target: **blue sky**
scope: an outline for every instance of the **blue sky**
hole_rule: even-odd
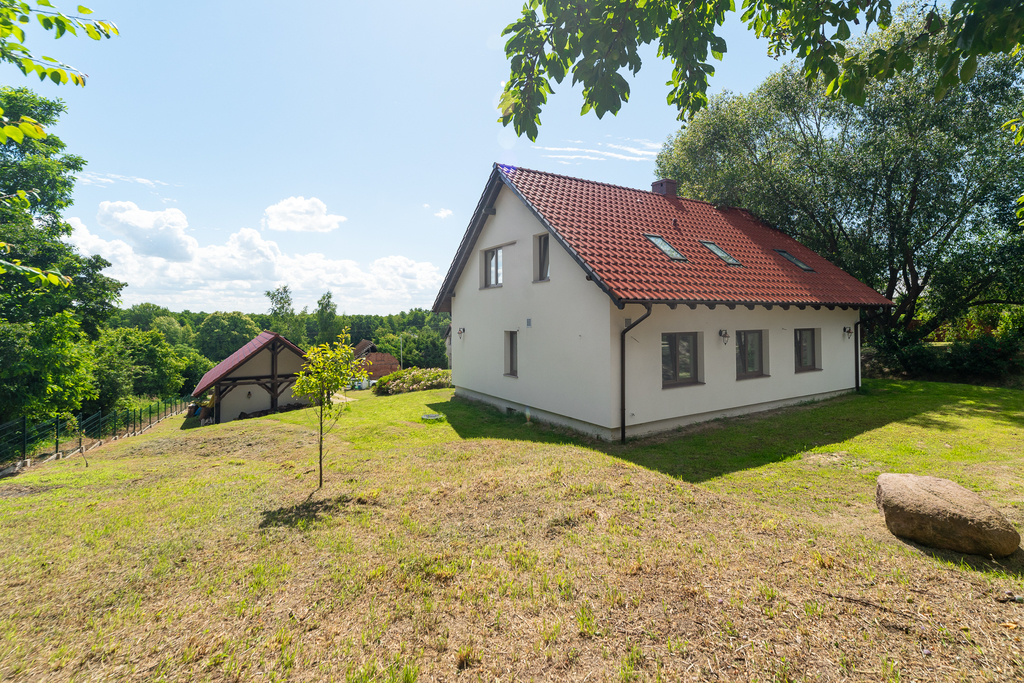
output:
[[[520,13],[521,1],[349,3],[309,1],[290,10],[271,2],[180,2],[173,5],[121,0],[93,0],[94,16],[116,21],[122,36],[100,42],[31,31],[28,46],[73,65],[90,75],[85,89],[37,82],[7,66],[7,82],[63,98],[70,109],[54,132],[89,162],[66,216],[75,228],[72,241],[85,253],[100,253],[115,264],[107,273],[129,283],[123,292],[124,306],[148,300],[174,309],[266,311],[265,290],[288,283],[299,307],[310,306],[330,288],[341,312],[382,314],[431,305],[494,161],[645,189],[653,181],[654,157],[664,140],[678,129],[675,110],[665,103],[670,66],[648,49],[640,75],[631,79],[632,98],[617,117],[580,116],[580,97],[565,81],[548,103],[537,143],[517,138],[497,122],[496,105],[507,71],[500,31]],[[713,91],[749,92],[780,64],[766,57],[764,45],[734,21],[725,29],[729,50],[712,81]]]

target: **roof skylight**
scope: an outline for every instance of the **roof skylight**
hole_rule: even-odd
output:
[[[791,254],[784,250],[776,249],[775,251],[788,260],[803,270],[810,272],[814,272],[812,268]]]
[[[657,235],[646,235],[647,238],[671,259],[677,261],[685,262],[688,260],[661,236]]]
[[[706,241],[702,241],[701,243],[717,256],[730,265],[737,266],[743,265],[737,260],[726,252],[719,246],[712,242]]]

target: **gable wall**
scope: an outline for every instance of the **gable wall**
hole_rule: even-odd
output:
[[[589,423],[606,424],[611,417],[610,397],[612,376],[609,365],[612,349],[608,331],[609,320],[608,297],[593,282],[587,281],[584,271],[552,237],[550,241],[550,281],[534,283],[534,236],[547,232],[530,211],[506,186],[502,188],[495,202],[496,214],[487,219],[469,260],[458,281],[452,301],[452,333],[451,344],[453,380],[457,393],[503,405],[526,407]],[[483,251],[503,245],[503,285],[498,288],[482,289]],[[518,377],[505,377],[505,331],[518,331]],[[461,339],[457,332],[461,327],[466,330]],[[528,329],[527,318],[533,321]]]
[[[221,402],[221,423],[236,420],[240,412],[250,413],[270,409],[270,394],[258,385],[243,385],[232,390]],[[233,372],[227,378],[260,376],[269,378],[271,371],[271,351],[266,347]],[[302,358],[287,348],[278,353],[278,374],[296,374],[301,367]],[[279,406],[297,402],[293,397],[289,386],[278,399]],[[247,397],[251,391],[251,398]]]

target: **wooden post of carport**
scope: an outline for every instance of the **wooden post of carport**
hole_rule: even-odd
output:
[[[278,354],[281,349],[281,344],[275,339],[272,343],[270,348],[271,356],[271,382],[270,401],[270,409],[274,412],[278,407],[279,382],[278,377]]]

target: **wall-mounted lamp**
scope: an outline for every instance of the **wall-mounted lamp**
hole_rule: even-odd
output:
[[[465,328],[463,327],[458,329],[457,334],[461,340],[465,332]]]
[[[247,399],[251,399],[252,397],[252,393],[250,390],[247,394]]]
[[[843,332],[846,334],[848,339],[852,337],[853,333],[853,328],[848,326],[843,328]]]
[[[723,329],[724,330],[719,330],[718,334],[720,338],[722,338],[724,345],[728,345],[730,337],[728,331]]]

